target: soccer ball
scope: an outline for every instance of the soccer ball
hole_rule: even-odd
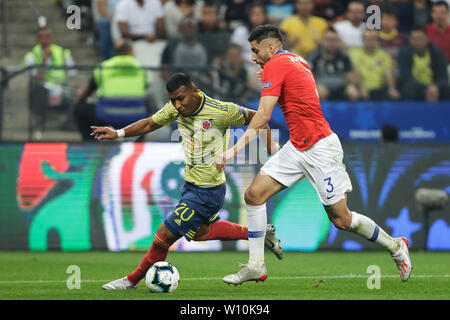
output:
[[[168,262],[164,261],[154,263],[151,268],[147,271],[146,276],[145,282],[148,289],[152,292],[158,293],[163,292],[168,292],[170,293],[175,291],[178,285],[180,276],[178,271],[175,266]]]

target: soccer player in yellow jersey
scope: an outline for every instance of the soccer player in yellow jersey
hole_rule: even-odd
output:
[[[120,130],[116,130],[106,127],[100,127],[92,126],[93,131],[91,135],[99,140],[126,137],[140,136],[169,124],[173,121],[177,121],[185,152],[186,169],[185,174],[185,184],[182,191],[182,197],[173,212],[168,215],[158,228],[150,248],[136,270],[126,276],[103,285],[105,290],[124,290],[136,288],[140,280],[144,278],[147,271],[156,261],[165,261],[170,246],[177,240],[183,236],[189,241],[194,240],[200,241],[209,240],[233,240],[248,239],[248,228],[228,221],[220,221],[218,212],[223,205],[226,190],[225,183],[225,173],[216,168],[216,157],[227,149],[230,126],[240,126],[247,125],[251,120],[256,112],[239,106],[230,102],[223,102],[209,97],[198,89],[192,82],[188,75],[181,73],[176,73],[167,81],[167,89],[170,100],[163,108],[152,116],[138,121]],[[282,259],[282,251],[279,240],[275,236],[273,225],[267,225],[266,240],[266,246],[276,254],[278,258]],[[273,141],[270,135],[270,129],[267,125],[266,131],[268,135],[261,137],[267,142],[269,154],[279,151],[279,145]]]

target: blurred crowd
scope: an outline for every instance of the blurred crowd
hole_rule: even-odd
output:
[[[285,36],[285,47],[308,60],[315,76],[320,96],[324,100],[417,100],[436,101],[449,99],[450,26],[449,1],[411,0],[358,1],[346,0],[268,0],[262,1],[224,0],[64,0],[63,5],[77,4],[92,11],[93,28],[103,59],[108,59],[114,56],[115,43],[123,38],[155,45],[143,49],[135,48],[136,58],[144,64],[157,67],[188,68],[196,67],[200,68],[217,67],[219,71],[210,75],[206,83],[214,83],[215,89],[224,95],[245,100],[248,93],[242,83],[254,88],[259,86],[253,74],[256,69],[251,60],[251,51],[247,38],[251,30],[258,25],[269,23],[279,25]],[[171,71],[162,71],[162,78],[166,80]],[[376,4],[380,10],[369,9]]]
[[[90,125],[101,124],[120,127],[154,113],[167,101],[165,82],[173,72],[183,71],[189,73],[199,88],[212,97],[244,104],[259,99],[261,84],[256,76],[260,67],[253,62],[248,37],[250,32],[259,25],[270,23],[279,26],[284,36],[284,48],[307,59],[315,78],[320,99],[333,101],[392,100],[437,102],[450,99],[449,81],[450,67],[450,25],[449,0],[386,0],[382,1],[328,0],[262,0],[256,2],[240,0],[55,0],[65,13],[70,5],[81,7],[81,29],[89,35],[102,57],[93,71],[89,80],[75,95],[67,80],[77,71],[46,68],[33,69],[30,90],[31,109],[35,115],[37,127],[43,129],[48,109],[62,110],[71,116],[64,124],[76,122],[84,140],[90,140]],[[23,66],[41,65],[57,67],[83,65],[83,61],[75,61],[70,50],[57,44],[50,25],[43,25],[38,28],[35,46],[23,58]]]

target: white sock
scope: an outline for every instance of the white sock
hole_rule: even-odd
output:
[[[349,232],[350,231],[360,235],[372,242],[376,243],[390,251],[391,253],[395,253],[397,251],[398,247],[397,243],[382,229],[372,220],[369,218],[356,212],[351,212],[352,216],[352,220]]]
[[[266,229],[267,221],[266,204],[264,203],[263,205],[257,206],[246,205],[247,210],[248,228],[249,252],[249,264],[256,263],[260,264],[264,262],[264,246]]]

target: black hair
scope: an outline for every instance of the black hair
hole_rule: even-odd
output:
[[[279,28],[273,25],[269,24],[265,24],[257,27],[251,32],[248,38],[248,41],[251,42],[256,40],[257,43],[259,43],[263,40],[267,39],[272,38],[279,40],[281,42],[283,42],[283,38],[281,32]]]
[[[366,7],[363,1],[359,0],[350,0],[347,4],[347,12],[350,6],[350,4],[355,3],[361,4],[364,8]]]
[[[125,55],[132,51],[133,47],[133,45],[131,41],[129,40],[121,40],[117,45],[116,43],[115,54],[118,55]]]
[[[432,3],[432,7],[439,6],[445,6],[448,12],[449,10],[449,4],[445,1],[439,1]]]
[[[426,28],[424,26],[416,25],[417,26],[413,26],[410,31],[410,35],[413,31],[418,31],[422,32],[426,35],[428,35]]]
[[[397,20],[398,18],[398,16],[397,12],[394,7],[390,6],[386,6],[382,11],[382,14],[384,14],[392,16],[396,18]]]
[[[192,80],[191,79],[189,75],[185,73],[176,73],[172,75],[171,76],[167,82],[166,86],[167,92],[171,93],[175,91],[182,86],[190,87],[193,86]]]
[[[382,134],[383,142],[397,142],[398,140],[398,130],[396,126],[388,124],[384,124],[382,128]]]

